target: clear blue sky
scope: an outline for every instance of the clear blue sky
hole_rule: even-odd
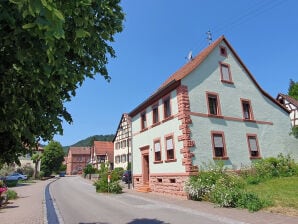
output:
[[[192,51],[194,56],[208,45],[206,32],[210,29],[214,40],[222,35],[226,37],[262,88],[275,98],[279,92],[287,93],[290,78],[298,82],[298,0],[168,0],[124,0],[121,4],[126,15],[123,32],[115,36],[115,41],[112,45],[116,52],[118,58],[109,60],[108,69],[112,80],[108,84],[100,75],[94,80],[89,79],[77,90],[77,94],[70,103],[64,104],[72,115],[74,123],[70,125],[64,122],[64,132],[63,136],[56,135],[54,139],[64,146],[70,145],[87,137],[98,134],[115,134],[122,113],[131,111],[148,97],[173,73],[186,63],[186,57],[189,51]]]

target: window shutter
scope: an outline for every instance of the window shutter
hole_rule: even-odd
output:
[[[167,146],[167,150],[169,150],[173,149],[173,139],[171,138],[169,139],[167,139],[166,142]]]
[[[160,150],[160,142],[156,142],[154,146],[155,152],[159,152]]]
[[[250,147],[251,151],[258,151],[256,140],[254,137],[250,137],[249,140]]]
[[[221,68],[222,72],[222,76],[223,80],[230,81],[229,68],[228,66],[222,65]]]
[[[223,148],[223,144],[222,137],[221,135],[214,135],[214,146],[217,147]]]

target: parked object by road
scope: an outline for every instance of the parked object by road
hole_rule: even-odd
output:
[[[19,173],[13,173],[11,174],[7,176],[6,176],[5,180],[6,178],[6,181],[15,180],[26,180],[27,178],[27,176]]]
[[[7,189],[8,191],[6,184],[5,186],[4,181],[0,180],[0,207],[2,207],[7,204],[8,198],[7,193],[6,195]]]
[[[127,170],[125,171],[124,172],[122,177],[122,181],[126,183],[127,185],[127,183],[131,183],[131,170]]]

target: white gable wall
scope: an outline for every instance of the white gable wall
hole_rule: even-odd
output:
[[[227,155],[230,159],[224,162],[232,168],[239,168],[244,165],[248,165],[252,162],[250,161],[246,134],[257,134],[261,156],[264,158],[271,156],[277,156],[278,153],[282,152],[286,154],[290,152],[298,159],[297,145],[298,141],[288,134],[290,131],[291,125],[289,121],[289,115],[282,109],[262,94],[241,65],[228,49],[228,58],[221,56],[217,47],[200,66],[182,80],[181,84],[188,87],[191,111],[195,113],[206,115],[208,114],[206,92],[216,92],[219,96],[220,104],[222,115],[233,119],[223,119],[206,117],[198,115],[191,116],[192,122],[190,126],[192,137],[196,144],[193,150],[195,156],[193,160],[195,165],[201,165],[205,162],[212,161],[211,131],[223,131],[225,136]],[[274,124],[264,124],[242,121],[242,111],[241,98],[250,100],[255,120],[265,122],[271,122]],[[222,61],[230,65],[232,76],[233,84],[228,84],[221,82],[219,61]],[[224,42],[220,45],[224,46]]]

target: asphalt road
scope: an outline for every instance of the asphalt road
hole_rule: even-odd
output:
[[[168,203],[161,200],[154,200],[127,193],[115,195],[116,194],[100,194],[95,192],[95,187],[90,183],[79,177],[65,177],[57,180],[50,185],[50,191],[59,220],[60,224],[118,224],[162,224],[166,223],[177,224],[185,224],[202,223],[206,224],[231,223],[235,224],[244,223],[230,218],[226,218],[211,214]]]

